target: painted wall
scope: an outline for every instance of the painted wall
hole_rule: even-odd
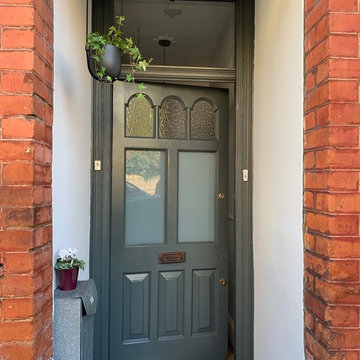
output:
[[[80,279],[87,279],[89,275],[89,238],[90,216],[90,184],[91,140],[91,79],[87,70],[85,51],[84,52],[86,29],[86,0],[55,0],[55,39],[55,64],[54,83],[55,87],[54,100],[53,155],[53,241],[54,261],[60,248],[75,246],[78,250],[78,255],[86,261],[87,265],[84,272],[80,271]]]
[[[211,66],[216,67],[224,67],[235,68],[235,5],[228,8],[227,19],[221,33],[219,36],[215,51],[214,50],[213,57],[211,62]]]
[[[255,360],[303,359],[303,294],[302,205],[302,147],[303,111],[303,1],[295,0],[256,0],[256,18],[254,94],[254,243],[255,281]]]

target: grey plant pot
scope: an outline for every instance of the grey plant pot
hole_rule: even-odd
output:
[[[104,66],[106,70],[105,72],[105,76],[110,76],[113,82],[118,79],[119,79],[121,71],[121,54],[122,56],[121,50],[117,47],[113,45],[105,45],[104,50],[104,54],[101,58],[99,64],[94,60],[92,56],[92,51],[87,47],[85,47],[87,58],[88,69],[92,77],[97,80],[103,82],[109,82],[105,79],[100,79],[97,74],[98,69]]]

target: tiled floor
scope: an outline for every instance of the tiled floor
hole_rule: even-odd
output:
[[[227,359],[225,360],[234,360],[234,353],[231,345],[229,342],[229,347]]]
[[[233,352],[231,352],[229,351],[228,355],[227,360],[234,360],[234,356]]]

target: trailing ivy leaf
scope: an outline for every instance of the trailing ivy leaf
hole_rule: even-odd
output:
[[[141,93],[137,93],[137,98],[140,99],[145,99],[145,95],[144,94],[140,92]]]
[[[106,77],[107,81],[112,82],[112,80],[111,76],[107,75]]]
[[[147,65],[148,65],[146,61],[142,60],[144,61],[140,61],[139,63],[139,67],[142,69],[140,70],[146,71]]]
[[[138,89],[140,92],[146,89],[147,88],[143,83],[139,83],[138,85]]]
[[[126,82],[130,82],[134,81],[134,78],[133,74],[129,73],[131,74],[126,74],[125,82],[126,80]]]
[[[125,39],[128,45],[131,46],[133,45],[133,41],[131,37],[129,38],[127,38]]]
[[[115,32],[116,32],[116,30],[115,26],[110,26],[108,33],[108,35],[110,35]]]
[[[125,17],[120,15],[121,16],[116,16],[115,18],[116,20],[116,22],[121,28],[125,19]]]

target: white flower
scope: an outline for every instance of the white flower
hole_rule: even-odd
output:
[[[58,254],[61,259],[64,260],[65,260],[68,255],[68,250],[64,249],[61,249]]]
[[[73,248],[69,248],[67,249],[61,249],[59,252],[59,256],[63,262],[64,261],[65,261],[75,257],[76,256],[77,250],[76,248],[72,249]]]

